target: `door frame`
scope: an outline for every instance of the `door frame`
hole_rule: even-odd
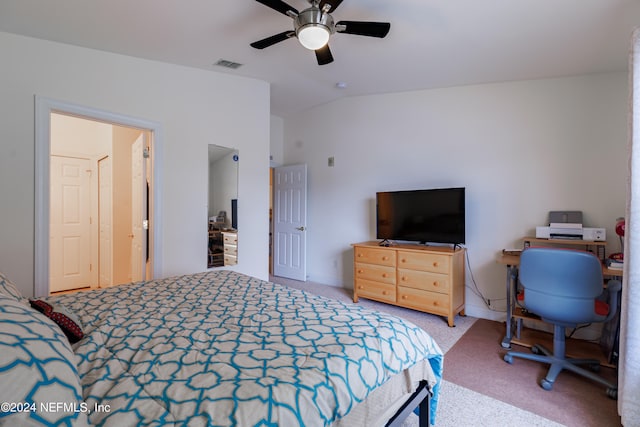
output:
[[[96,168],[97,184],[98,189],[97,194],[97,202],[98,208],[96,217],[97,233],[97,252],[98,256],[96,262],[98,276],[96,284],[98,288],[110,287],[113,283],[113,226],[113,217],[112,210],[113,206],[112,165],[112,160],[111,156],[107,155],[98,159]],[[102,232],[104,220],[103,215],[105,205],[107,213],[106,221],[109,225],[107,236],[105,237]],[[103,179],[108,183],[108,188],[103,192]],[[108,244],[108,249],[103,251],[105,243]],[[103,166],[106,170],[106,180],[103,171]],[[103,281],[106,272],[107,281]]]
[[[47,296],[49,292],[49,245],[50,189],[50,116],[52,112],[70,115],[74,115],[93,120],[125,126],[149,130],[153,136],[152,147],[150,155],[153,178],[152,209],[153,214],[152,229],[152,245],[151,270],[154,278],[162,277],[163,265],[161,245],[162,240],[162,149],[163,135],[160,123],[79,105],[36,95],[35,100],[35,186],[34,241],[34,295],[38,297]]]

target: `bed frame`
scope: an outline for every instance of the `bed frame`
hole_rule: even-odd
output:
[[[430,400],[433,393],[432,393],[427,381],[421,381],[416,390],[412,395],[401,407],[391,419],[387,422],[386,427],[400,427],[406,418],[418,407],[419,427],[430,427]]]

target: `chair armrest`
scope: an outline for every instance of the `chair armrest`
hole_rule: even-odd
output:
[[[619,299],[618,296],[622,288],[621,281],[614,279],[607,281],[607,290],[609,294],[608,302],[609,306],[609,312],[603,322],[607,322],[613,318],[616,314],[618,310],[618,303]]]
[[[622,287],[622,283],[618,280],[616,279],[612,279],[607,282],[607,290],[611,293],[616,293],[620,292]]]

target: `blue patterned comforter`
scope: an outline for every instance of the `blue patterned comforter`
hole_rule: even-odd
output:
[[[313,295],[229,271],[215,271],[101,290],[54,297],[80,316],[86,337],[74,346],[85,401],[90,408],[102,403],[102,410],[89,414],[91,424],[121,426],[129,425],[306,426],[327,426],[344,416],[373,390],[394,375],[424,359],[429,359],[436,381],[431,411],[434,416],[442,368],[442,352],[426,332],[412,324],[396,317]]]

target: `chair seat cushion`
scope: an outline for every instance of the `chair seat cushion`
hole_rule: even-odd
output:
[[[609,304],[603,301],[596,299],[594,302],[594,311],[596,315],[600,316],[604,316],[606,317],[609,313]],[[517,299],[520,303],[524,302],[524,296],[525,292],[524,290],[520,290],[517,295]]]

